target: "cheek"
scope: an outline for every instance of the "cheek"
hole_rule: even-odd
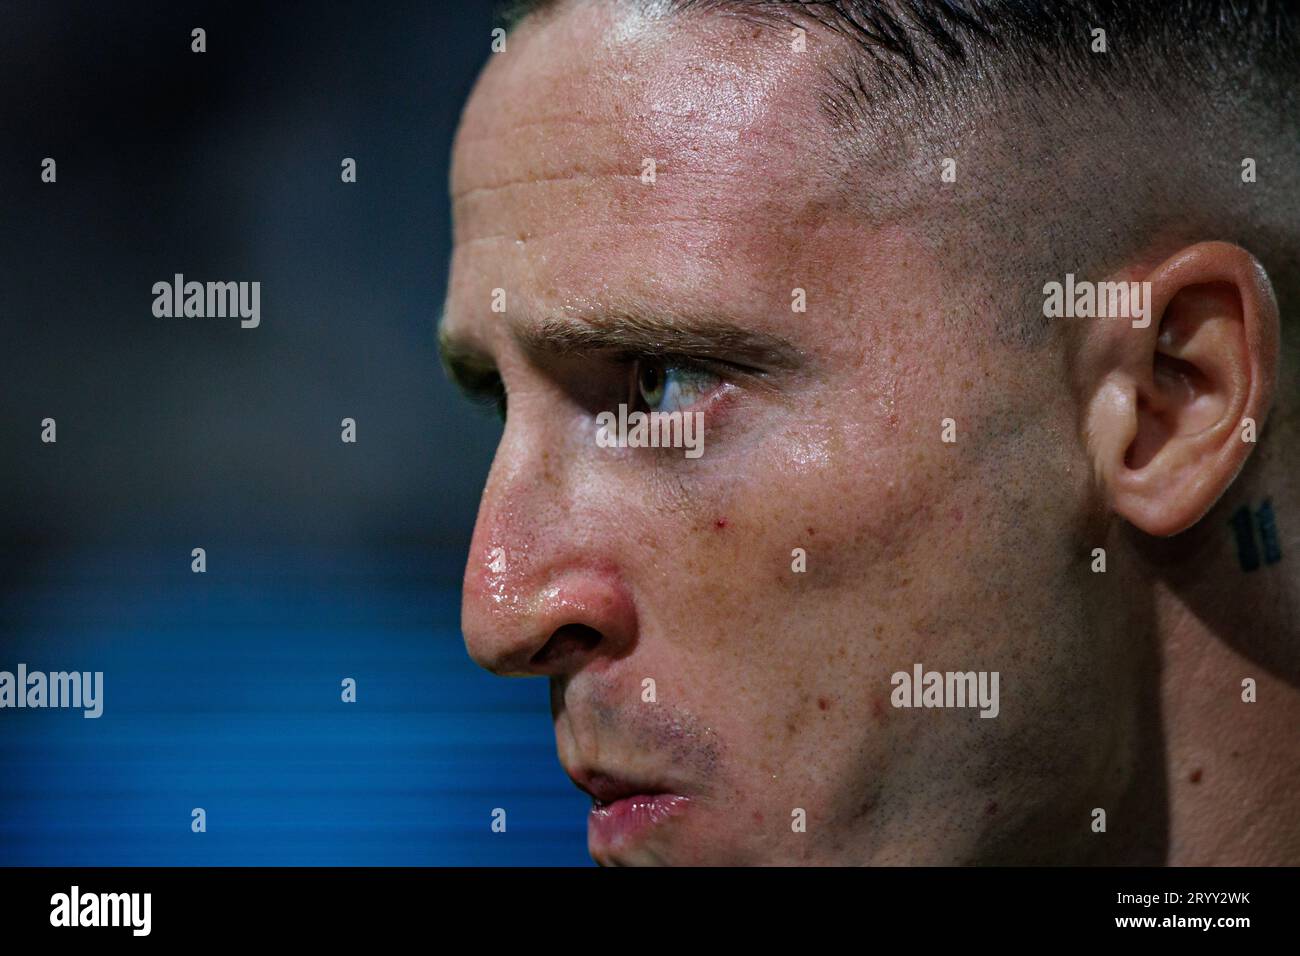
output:
[[[944,504],[953,482],[941,454],[906,435],[868,423],[818,422],[815,418],[767,438],[760,453],[746,455],[742,466],[693,486],[681,512],[687,555],[688,587],[702,596],[698,610],[728,635],[743,626],[766,631],[785,618],[804,622],[790,638],[806,645],[822,640],[821,627],[849,608],[868,611],[883,597],[920,580],[916,562],[932,541],[931,528],[967,524],[966,510]]]
[[[674,573],[658,577],[671,599],[658,596],[653,605],[667,614],[662,632],[685,673],[715,700],[726,702],[719,716],[737,715],[734,730],[760,751],[778,753],[799,742],[809,728],[832,732],[837,723],[871,720],[874,699],[862,687],[881,669],[882,699],[887,700],[888,678],[883,651],[914,627],[915,590],[925,579],[920,551],[935,520],[938,468],[890,434],[864,443],[862,423],[825,423],[794,426],[764,442],[762,454],[747,454],[743,467],[692,487],[677,513],[683,545]]]
[[[772,435],[734,467],[692,486],[679,513],[689,555],[679,585],[692,595],[693,655],[708,655],[714,670],[745,675],[750,686],[763,687],[762,711],[774,714],[773,740],[789,735],[784,713],[817,711],[818,687],[848,695],[847,682],[862,681],[891,646],[930,631],[923,591],[962,553],[953,536],[977,525],[980,500],[963,494],[960,505],[950,500],[955,478],[936,425],[931,436],[922,435],[916,421],[900,421],[896,408],[913,405],[911,396],[900,396],[898,402],[868,404],[860,419],[845,422],[811,407],[807,416]],[[873,701],[858,694],[853,704],[857,716],[870,716]]]

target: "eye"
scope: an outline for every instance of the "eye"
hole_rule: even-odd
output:
[[[644,358],[636,361],[633,368],[639,404],[649,411],[673,412],[690,408],[718,388],[722,381],[719,375],[699,366],[679,360]]]

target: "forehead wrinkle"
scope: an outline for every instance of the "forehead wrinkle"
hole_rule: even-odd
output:
[[[594,173],[583,170],[571,169],[563,170],[554,174],[534,174],[504,181],[476,186],[462,191],[452,196],[452,203],[457,204],[480,193],[496,191],[512,187],[526,185],[536,185],[559,182],[571,182],[584,180],[589,183],[605,177],[627,177],[636,178],[637,174],[619,168]]]
[[[769,124],[760,132],[749,127],[730,128],[711,119],[692,124],[664,123],[662,116],[626,113],[606,121],[584,123],[581,136],[565,129],[573,124],[558,123],[552,126],[539,122],[520,128],[510,127],[458,140],[451,179],[452,202],[498,188],[554,182],[579,181],[594,185],[598,180],[623,181],[637,195],[651,200],[682,185],[738,178],[771,181],[795,171],[781,157],[794,155],[800,141],[800,133]],[[647,185],[641,181],[645,160],[655,161],[656,183]]]
[[[453,177],[452,210],[457,235],[472,236],[485,228],[495,234],[525,236],[556,219],[555,208],[561,205],[567,210],[564,221],[588,220],[594,227],[614,222],[653,222],[667,219],[708,218],[694,215],[696,208],[714,209],[736,190],[737,181],[749,170],[757,173],[757,163],[748,157],[723,156],[716,142],[694,144],[688,149],[630,148],[620,140],[604,148],[592,145],[589,137],[576,138],[554,133],[537,141],[505,143],[479,157],[460,153],[458,174]],[[656,184],[641,182],[644,158],[651,152],[656,160]],[[557,138],[566,146],[572,143],[576,148],[557,149]],[[665,209],[681,205],[681,215]]]
[[[692,155],[670,156],[657,165],[657,181],[653,186],[640,182],[639,157],[628,156],[626,163],[614,167],[584,164],[585,156],[568,156],[562,169],[539,170],[488,184],[484,182],[459,192],[452,200],[454,238],[458,246],[490,237],[519,240],[586,232],[588,237],[621,228],[660,230],[675,225],[723,228],[737,239],[803,217],[816,198],[828,191],[816,176],[809,177],[793,152],[794,145],[773,139],[766,150],[748,150],[737,158],[711,162],[702,157],[706,146]],[[780,155],[790,155],[794,161],[782,162]]]

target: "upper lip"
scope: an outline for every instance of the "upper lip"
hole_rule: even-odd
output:
[[[606,804],[632,796],[661,794],[671,792],[664,786],[654,783],[621,777],[599,770],[584,768],[567,771],[575,784],[599,803]]]

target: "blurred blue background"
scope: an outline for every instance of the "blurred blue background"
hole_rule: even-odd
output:
[[[104,716],[87,721],[78,710],[0,710],[0,865],[586,864],[585,800],[559,770],[544,681],[503,681],[478,670],[466,656],[459,630],[459,584],[480,491],[500,429],[491,412],[466,405],[442,379],[433,336],[449,255],[448,155],[459,111],[488,53],[494,6],[486,1],[358,4],[0,4],[0,205],[0,669],[104,671]],[[179,272],[192,279],[261,281],[261,327],[244,330],[235,319],[154,318],[151,286]],[[357,419],[357,444],[340,442],[341,418]],[[57,159],[57,183],[39,182],[43,157]],[[57,419],[58,443],[40,442],[40,421]],[[191,28],[206,29],[208,53],[191,53]],[[207,549],[207,573],[190,572],[192,548]],[[358,182],[340,182],[342,158],[356,158]],[[340,701],[342,678],[357,679],[357,703]],[[207,810],[207,833],[190,832],[192,808]],[[491,812],[506,809],[506,833],[491,832]]]

